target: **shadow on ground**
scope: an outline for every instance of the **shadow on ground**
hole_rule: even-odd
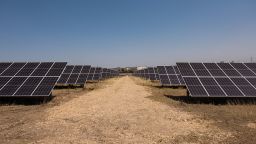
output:
[[[256,98],[252,97],[248,97],[232,98],[227,98],[219,97],[215,98],[199,97],[180,96],[178,96],[164,95],[167,97],[172,99],[176,101],[183,102],[189,104],[205,104],[222,105],[230,104],[234,105],[238,104],[240,105],[242,104],[249,105],[247,104],[254,105],[256,104]]]
[[[0,100],[0,105],[38,105],[42,104],[47,103],[54,99],[54,96],[50,96],[48,97],[1,97]]]

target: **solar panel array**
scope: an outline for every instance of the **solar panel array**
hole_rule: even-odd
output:
[[[117,70],[110,69],[110,77],[115,77],[120,75],[119,71]]]
[[[15,96],[19,97],[26,96],[49,96],[65,67],[67,63],[65,62],[12,62],[8,63],[0,63],[0,96]]]
[[[256,97],[256,63],[177,63],[178,68],[185,82],[190,95],[190,96],[195,97]]]
[[[99,67],[92,67],[90,70],[90,72],[88,76],[87,81],[97,81],[101,79],[102,77],[102,71],[103,69]]]
[[[102,73],[102,77],[103,79],[110,78],[116,76],[120,75],[119,74],[119,72],[115,70],[106,68],[103,68]]]
[[[158,80],[158,76],[157,69],[153,67],[149,67],[148,69],[147,67],[147,71],[149,73],[147,73],[149,81],[150,80]]]
[[[145,69],[141,72],[144,72],[144,78],[146,79],[153,80],[157,80],[157,75],[156,77],[157,71],[154,71],[156,70],[152,67],[149,67]]]
[[[153,67],[148,67],[148,68],[136,71],[133,75],[136,76],[151,80],[159,80],[159,77],[157,72],[157,68]]]
[[[90,70],[90,72],[87,79],[89,81],[97,81],[103,79],[110,78],[116,76],[120,75],[119,74],[119,72],[118,71],[106,68],[96,67],[92,67]]]
[[[93,77],[93,81],[97,81],[102,79],[102,73],[103,69],[100,67],[96,67]]]
[[[181,76],[179,71],[177,67],[178,66],[157,66],[159,77],[160,83],[165,86],[173,86],[177,85],[177,86],[181,85],[185,85],[185,84],[182,77]]]
[[[142,70],[138,70],[133,73],[133,76],[142,77],[140,78],[145,78],[144,75],[144,69]]]
[[[155,80],[159,80],[161,84],[161,85],[166,86],[180,86],[185,85],[185,83],[183,79],[180,74],[179,70],[178,70],[177,66],[158,66],[156,67],[151,67],[141,70],[136,71],[133,75],[136,76],[141,77],[146,79]]]
[[[103,68],[102,73],[102,78],[105,79],[110,77],[110,70],[106,68]]]
[[[156,80],[160,80],[160,79],[157,67],[154,67],[155,76]]]
[[[88,81],[92,81],[93,79],[94,74],[96,69],[95,67],[91,67],[91,68],[88,75],[87,80]]]
[[[64,71],[63,72],[63,73],[58,81],[58,84],[61,85],[84,85],[86,82],[88,75],[90,71],[91,67],[90,65],[67,65]]]

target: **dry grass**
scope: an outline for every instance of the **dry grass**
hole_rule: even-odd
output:
[[[105,87],[107,86],[105,85],[111,84],[111,82],[116,78],[111,78],[102,81],[94,82],[87,82],[84,88],[80,88],[66,89],[56,89],[54,90],[52,95],[54,96],[53,100],[52,100],[47,104],[50,105],[59,105],[59,104],[67,102],[73,99],[78,97],[83,94],[89,92],[93,90],[101,89]]]
[[[20,99],[18,100],[12,99],[4,101],[1,100],[0,109],[0,143],[36,143],[36,141],[45,137],[50,131],[44,131],[41,129],[36,129],[34,124],[40,121],[45,122],[48,118],[48,112],[52,109],[68,103],[76,99],[93,90],[100,89],[106,86],[105,85],[111,83],[111,79],[109,80],[105,80],[98,83],[88,83],[85,88],[61,89],[55,89],[53,92],[53,96],[51,100],[47,102],[41,100],[33,99]],[[51,127],[51,130],[55,130],[59,128],[57,127]],[[50,143],[52,142],[47,142]]]
[[[182,126],[188,129],[189,135],[172,135],[172,139],[161,137],[157,143],[216,143],[216,136],[211,135],[216,133],[217,137],[223,131],[232,132],[232,137],[221,143],[256,143],[256,108],[255,104],[246,103],[242,104],[240,102],[234,101],[223,103],[201,102],[195,101],[186,97],[186,89],[177,87],[173,88],[160,87],[157,82],[152,82],[137,78],[132,78],[136,83],[144,86],[147,90],[142,87],[136,86],[133,81],[121,81],[123,80],[116,81],[117,77],[96,83],[88,83],[85,88],[67,89],[62,89],[54,90],[53,94],[54,98],[47,103],[39,105],[15,105],[1,106],[0,113],[1,114],[0,121],[0,143],[27,143],[36,141],[47,137],[55,141],[57,137],[63,140],[71,134],[78,135],[69,131],[75,126],[79,127],[83,126],[84,122],[94,120],[96,121],[85,126],[90,133],[78,133],[91,138],[97,137],[98,142],[104,142],[100,140],[109,140],[109,135],[112,136],[118,130],[122,132],[124,126],[126,131],[129,131],[127,125],[137,123],[135,128],[141,127],[141,134],[144,138],[146,132],[150,132],[142,123],[148,126],[161,133],[168,127],[167,131],[171,130],[175,131],[172,134],[179,131],[183,132]],[[65,113],[62,119],[53,117],[51,125],[43,126],[37,129],[34,124],[39,122],[44,123],[49,122],[49,114],[57,114],[61,116]],[[112,129],[113,125],[118,126],[119,129],[110,132],[106,136],[104,132]],[[50,136],[59,134],[62,135],[63,129],[67,132],[63,139],[59,136],[53,137]],[[207,133],[192,133],[206,127]],[[100,112],[86,111],[89,108],[98,108],[94,111]],[[105,115],[99,120],[99,116],[104,112]],[[188,114],[193,116],[188,118],[183,116]],[[59,121],[64,121],[63,125],[59,126]],[[83,135],[80,140],[87,139]],[[199,127],[192,127],[196,124],[199,124]],[[152,135],[149,135],[148,139],[152,139]],[[55,130],[58,130],[62,133],[56,133]],[[231,137],[223,133],[225,137]],[[114,141],[120,139],[115,137]],[[83,116],[89,113],[90,116]],[[126,120],[133,120],[131,123]],[[86,95],[88,91],[93,91]],[[101,96],[106,94],[106,98]],[[150,100],[145,99],[144,95]],[[126,114],[127,110],[131,111]],[[81,115],[76,112],[80,111]],[[114,87],[108,85],[113,85],[114,81]],[[116,118],[116,114],[120,114]],[[153,123],[157,120],[157,124]],[[65,129],[68,125],[69,128]],[[131,140],[134,140],[134,136]]]
[[[158,101],[162,103],[167,105],[176,107],[182,110],[190,113],[195,115],[199,117],[203,120],[207,120],[212,121],[213,124],[222,129],[225,129],[234,133],[235,137],[227,141],[227,143],[244,143],[248,144],[249,143],[253,144],[256,143],[256,107],[254,99],[252,99],[253,102],[250,102],[251,100],[229,100],[225,99],[211,100],[206,100],[200,99],[202,100],[191,99],[186,96],[186,90],[181,88],[165,88],[157,87],[155,82],[153,83],[149,81],[138,78],[133,79],[139,84],[145,86],[150,90],[152,94],[149,98],[155,101]],[[182,96],[177,98],[173,96]]]

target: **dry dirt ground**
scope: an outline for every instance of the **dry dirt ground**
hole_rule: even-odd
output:
[[[44,144],[58,143],[62,144],[69,143],[86,143],[90,144],[97,143],[143,143],[147,144],[152,143],[228,143],[233,143],[237,136],[237,132],[225,126],[216,124],[216,119],[205,116],[198,112],[191,112],[193,105],[187,109],[187,104],[180,104],[183,102],[177,102],[168,98],[155,93],[157,88],[151,88],[140,83],[139,79],[127,77],[116,78],[107,80],[93,86],[88,89],[64,90],[56,90],[55,94],[56,96],[53,100],[45,104],[37,105],[22,105],[12,104],[0,106],[0,143],[46,143]],[[244,126],[254,130],[256,127],[254,121]],[[248,143],[252,141],[248,139]]]

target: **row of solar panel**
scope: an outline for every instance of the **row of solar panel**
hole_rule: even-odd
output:
[[[179,85],[185,84],[189,92],[189,95],[193,97],[256,97],[256,63],[177,63],[177,66],[158,66],[157,68],[160,81],[162,85],[166,84],[173,85]],[[138,71],[133,75],[141,77],[147,71]]]
[[[115,70],[104,68],[102,72],[102,79],[110,78],[111,77],[118,76],[119,74],[119,72]]]
[[[189,92],[190,96],[195,97],[246,97],[256,97],[256,63],[176,63],[186,84]]]
[[[234,97],[243,96],[256,96],[256,88],[255,90],[256,84],[256,78],[220,78],[198,77],[184,77],[187,86],[191,96],[210,96],[214,97],[221,96],[236,96]]]
[[[102,79],[103,78],[108,78],[116,75],[113,74],[118,72],[115,71],[110,69],[97,67],[92,67],[88,65],[83,66],[79,65],[73,66],[75,65],[67,65],[65,69],[58,82],[58,85],[83,85],[87,82],[85,81],[97,81]]]
[[[0,63],[0,76],[59,76],[62,72],[66,65],[66,63],[60,62],[56,63],[50,62],[43,62],[41,63],[38,62],[34,63]]]
[[[74,84],[83,85],[86,83],[87,77],[90,72],[91,66],[87,65],[84,66],[80,65],[67,65],[69,66],[65,66],[67,67],[65,68],[63,73],[58,81],[58,85]]]
[[[152,68],[153,67],[149,67],[149,68],[137,71],[136,71],[134,75],[137,76],[142,77],[146,79],[155,80],[159,80],[161,84],[161,85],[168,86],[174,86],[183,85],[185,84],[184,81],[181,76],[179,71],[176,66],[159,66]]]
[[[159,80],[159,76],[157,72],[157,68],[155,67],[150,67],[148,68],[136,71],[134,74],[136,76],[142,77],[146,79],[155,80]]]
[[[7,96],[49,96],[52,90],[55,86],[58,81],[58,83],[81,84],[85,84],[86,80],[92,78],[92,80],[97,80],[101,79],[102,68],[91,68],[91,66],[65,66],[68,64],[65,62],[4,62],[0,64],[0,97]],[[113,76],[118,75],[118,72],[111,70],[107,70],[112,74],[108,74],[108,76]]]
[[[242,77],[240,76],[248,77],[252,77],[256,76],[256,68],[254,64],[255,63],[177,63],[177,65],[179,69],[183,76],[210,76],[227,77],[225,76],[234,77]]]

